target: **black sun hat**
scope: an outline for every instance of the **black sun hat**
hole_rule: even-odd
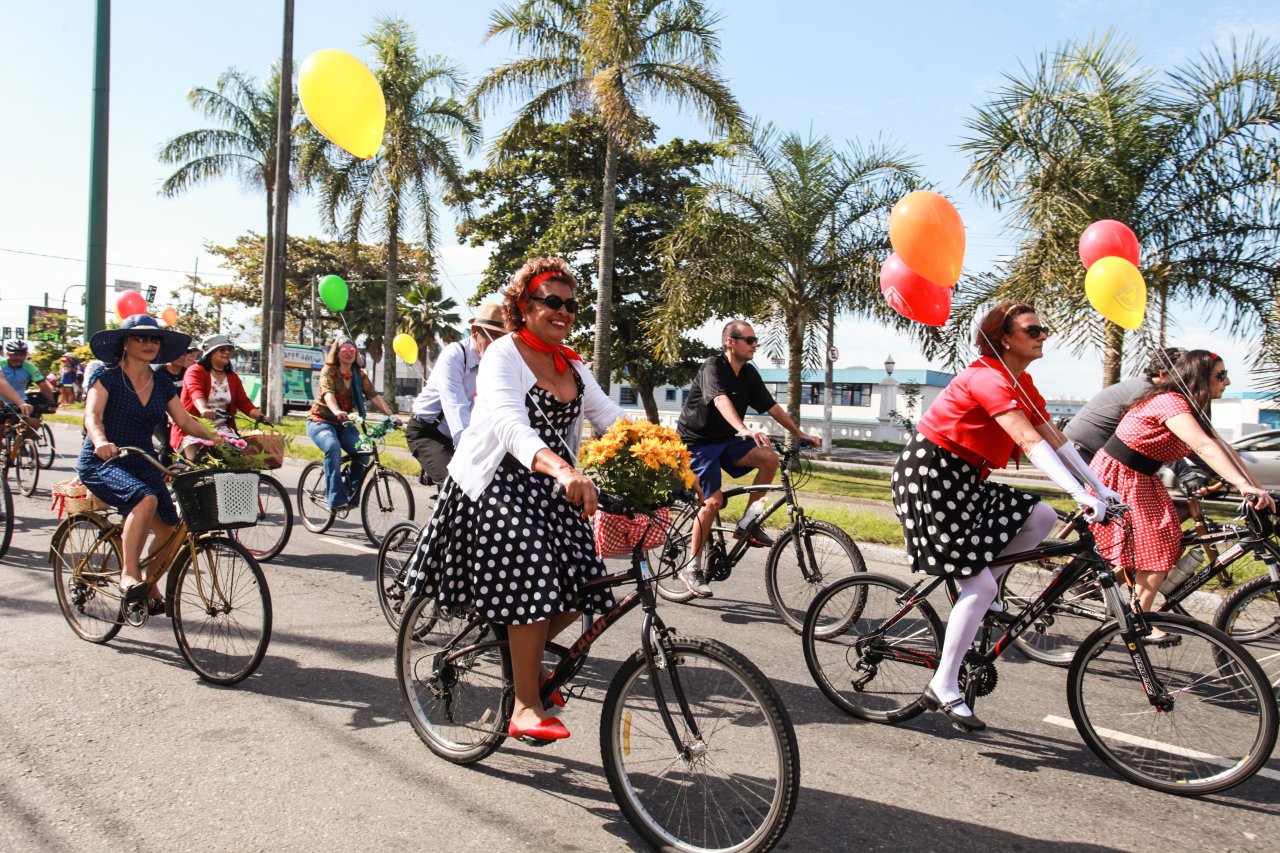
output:
[[[161,343],[156,356],[152,360],[151,364],[164,364],[172,361],[185,354],[191,344],[191,336],[161,327],[156,319],[146,314],[137,314],[126,318],[119,328],[100,331],[93,335],[90,341],[90,348],[96,357],[109,364],[118,363],[122,356],[125,338],[134,335],[142,335],[158,337]]]

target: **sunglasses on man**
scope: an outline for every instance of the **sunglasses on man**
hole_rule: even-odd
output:
[[[577,314],[579,307],[579,303],[575,298],[563,299],[559,296],[553,294],[548,296],[529,296],[531,300],[543,303],[550,311],[558,311],[562,306],[569,314]]]
[[[731,335],[730,337],[735,340],[739,340],[743,341],[748,345],[755,346],[758,341],[758,336],[749,336]]]

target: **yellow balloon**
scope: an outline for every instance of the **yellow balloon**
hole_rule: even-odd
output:
[[[1147,298],[1145,282],[1139,270],[1125,258],[1110,256],[1097,260],[1088,270],[1085,281],[1086,294],[1093,307],[1107,319],[1128,330],[1136,329],[1143,323]]]
[[[393,340],[392,347],[397,356],[407,363],[414,364],[418,359],[418,346],[415,340],[408,334],[401,333],[395,336]]]
[[[315,127],[327,138],[356,157],[370,159],[381,148],[386,120],[386,104],[381,88],[371,71],[356,57],[337,49],[323,49],[311,54],[301,65],[299,71],[299,97],[306,114]]]

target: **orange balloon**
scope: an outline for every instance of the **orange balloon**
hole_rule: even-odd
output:
[[[910,193],[897,202],[891,212],[889,220],[889,237],[895,253],[910,269],[936,285],[950,287],[959,280],[963,263],[965,247],[964,227],[959,213],[949,201],[938,193],[923,190]]]
[[[173,327],[177,325],[179,317],[177,309],[172,306],[166,306],[161,313],[161,318],[168,326]]]

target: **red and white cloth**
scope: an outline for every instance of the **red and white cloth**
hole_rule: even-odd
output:
[[[622,515],[599,511],[591,518],[597,553],[602,558],[626,556],[631,554],[636,544],[643,538],[643,546],[646,550],[660,547],[665,540],[670,524],[670,511],[666,508],[660,508],[653,513],[657,520],[652,521],[646,516],[638,515],[634,520]]]

